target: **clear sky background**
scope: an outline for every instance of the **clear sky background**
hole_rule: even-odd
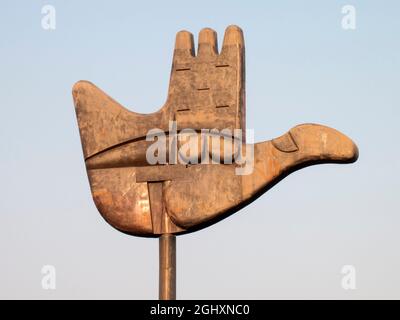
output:
[[[247,127],[255,129],[255,141],[268,140],[280,135],[296,124],[307,122],[324,124],[338,129],[353,139],[360,149],[359,161],[351,165],[324,165],[307,168],[292,174],[252,204],[211,228],[177,238],[177,298],[241,299],[296,298],[400,298],[399,126],[400,80],[400,5],[398,1],[79,1],[4,1],[0,2],[0,164],[0,298],[76,299],[91,298],[154,299],[158,297],[158,240],[131,237],[116,231],[103,221],[91,198],[71,94],[72,84],[82,79],[91,81],[123,105],[137,112],[150,113],[162,106],[166,98],[175,34],[183,28],[196,35],[204,26],[216,29],[221,44],[225,27],[235,23],[245,31],[246,52]],[[356,6],[356,30],[342,30],[342,6],[347,4]],[[44,290],[41,285],[43,264],[56,266],[56,290]],[[56,30],[43,30],[41,8],[48,3],[56,8]],[[356,290],[344,290],[341,285],[343,265],[353,265],[356,270]]]

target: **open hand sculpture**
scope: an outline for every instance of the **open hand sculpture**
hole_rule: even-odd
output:
[[[358,154],[357,146],[345,135],[335,130],[321,125],[305,124],[294,127],[285,134],[275,139],[240,148],[225,143],[223,151],[219,154],[221,160],[227,154],[235,158],[239,152],[252,157],[252,168],[247,174],[238,174],[237,169],[243,167],[243,163],[216,161],[196,163],[183,163],[175,160],[183,156],[181,151],[174,155],[168,149],[166,163],[149,163],[148,151],[154,142],[149,138],[149,132],[156,128],[165,133],[167,144],[172,145],[171,121],[175,122],[177,131],[187,128],[192,129],[200,137],[202,129],[216,129],[218,139],[223,140],[228,132],[233,132],[238,129],[245,130],[245,94],[244,41],[241,29],[236,26],[229,26],[225,33],[222,49],[218,54],[216,33],[210,29],[202,29],[199,35],[197,55],[195,55],[193,36],[187,30],[177,33],[167,101],[159,111],[151,114],[139,114],[127,110],[91,83],[82,80],[74,85],[73,93],[85,161],[94,202],[105,220],[120,231],[137,236],[158,236],[162,234],[177,234],[195,231],[227,217],[255,199],[293,171],[311,165],[323,163],[350,163],[356,161]],[[217,143],[209,142],[213,146],[206,156],[208,160],[223,149]],[[245,134],[238,138],[234,135],[233,140],[245,144]],[[203,159],[204,155],[199,151],[195,157]],[[203,142],[212,139],[208,135]],[[178,146],[183,141],[178,139]]]

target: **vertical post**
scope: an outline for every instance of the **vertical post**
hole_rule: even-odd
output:
[[[176,236],[172,234],[162,234],[159,238],[159,300],[176,300]]]

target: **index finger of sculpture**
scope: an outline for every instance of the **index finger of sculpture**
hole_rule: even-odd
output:
[[[178,68],[180,64],[190,63],[192,58],[195,56],[194,47],[194,42],[193,35],[189,32],[185,30],[181,30],[176,35],[174,53],[173,63],[173,67]]]

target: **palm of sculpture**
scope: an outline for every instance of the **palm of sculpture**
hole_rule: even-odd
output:
[[[281,137],[254,145],[254,171],[247,175],[237,175],[235,170],[239,165],[235,163],[185,165],[179,164],[150,165],[146,159],[146,150],[152,142],[146,141],[146,135],[150,129],[159,128],[168,133],[170,120],[176,121],[178,129],[191,128],[197,131],[204,129],[245,129],[244,46],[242,31],[237,26],[231,26],[226,29],[222,51],[218,54],[216,34],[212,29],[204,29],[200,32],[197,56],[194,55],[193,36],[185,31],[177,33],[168,97],[164,106],[156,113],[145,115],[128,111],[89,82],[82,81],[75,84],[73,92],[85,160],[93,197],[98,209],[107,222],[119,230],[136,236],[157,236],[161,234],[169,234],[191,232],[216,222],[236,211],[252,201],[290,173],[305,166],[327,162],[348,163],[355,161],[358,156],[358,149],[351,140],[336,130],[320,125],[306,124],[295,127]]]

